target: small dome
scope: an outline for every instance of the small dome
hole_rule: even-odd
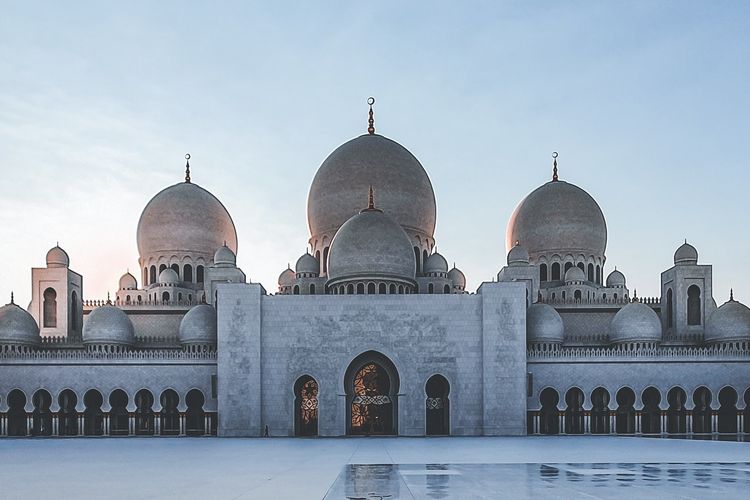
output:
[[[698,257],[698,253],[695,247],[694,247],[685,241],[676,251],[674,255],[674,265],[693,265],[697,264]]]
[[[520,241],[531,256],[535,258],[544,255],[571,253],[589,255],[604,259],[607,240],[607,229],[604,216],[598,204],[587,192],[575,185],[562,181],[552,181],[544,184],[532,192],[521,201],[513,213],[508,224],[506,236],[506,248],[511,248],[516,241]]]
[[[464,289],[466,285],[466,279],[464,273],[454,266],[448,273],[448,279],[452,281],[454,286]]]
[[[564,325],[561,317],[557,311],[550,305],[542,303],[534,303],[527,310],[526,328],[527,334],[527,342],[539,342],[562,343],[564,338]]]
[[[610,273],[607,277],[606,282],[606,287],[625,287],[626,283],[626,279],[623,273],[622,273],[616,269]]]
[[[236,266],[236,255],[225,243],[223,246],[219,247],[214,254],[213,260],[216,267],[232,267]]]
[[[628,304],[619,310],[610,323],[609,340],[613,343],[636,342],[659,342],[662,336],[661,323],[658,316],[653,309],[646,305],[638,302],[634,302]]]
[[[295,270],[297,274],[301,274],[301,273],[318,275],[320,271],[320,267],[319,263],[315,257],[310,254],[306,252],[297,261],[295,266]]]
[[[518,241],[508,253],[507,258],[507,264],[510,266],[522,266],[529,265],[530,258],[529,254],[523,246],[522,247]]]
[[[88,316],[83,327],[83,342],[86,344],[105,344],[132,345],[135,341],[134,327],[127,315],[120,309],[110,305],[95,308]]]
[[[41,340],[39,333],[39,328],[33,317],[26,311],[13,303],[0,307],[0,344],[31,345],[39,344]]]
[[[278,283],[279,287],[284,287],[293,285],[296,279],[296,273],[289,268],[286,268],[280,275],[278,279]]]
[[[48,251],[46,257],[46,261],[47,267],[68,267],[70,262],[68,254],[64,250],[58,246],[55,246]]]
[[[308,225],[312,236],[335,232],[362,208],[361,202],[369,184],[379,189],[379,207],[396,220],[404,229],[411,230],[429,237],[433,236],[436,220],[436,202],[430,179],[419,161],[406,149],[396,142],[377,134],[365,134],[343,144],[328,156],[317,171],[310,188],[307,205]]]
[[[217,339],[217,319],[216,312],[213,306],[206,304],[201,304],[192,308],[186,313],[181,322],[179,328],[179,339],[182,344],[215,344]]]
[[[424,273],[448,273],[448,264],[445,258],[439,253],[435,252],[426,259],[424,263]]]
[[[328,278],[332,280],[344,278],[378,276],[414,280],[416,272],[416,264],[414,252],[409,238],[403,228],[393,219],[380,210],[373,208],[363,210],[343,224],[331,242],[328,264]]]
[[[564,279],[565,283],[572,282],[586,281],[586,276],[583,270],[576,266],[572,266],[565,272]]]
[[[730,299],[730,300],[710,314],[706,322],[706,327],[704,336],[704,340],[709,343],[736,341],[745,341],[750,340],[750,308],[739,302]]]
[[[119,279],[119,290],[132,290],[137,289],[137,283],[136,279],[133,275],[127,272]]]
[[[180,283],[179,277],[175,271],[170,268],[166,268],[159,274],[158,279],[158,284],[165,284],[174,285]]]

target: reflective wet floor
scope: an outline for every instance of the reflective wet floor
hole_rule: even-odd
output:
[[[721,498],[725,500],[750,498],[750,463],[667,463],[637,464],[631,463],[551,464],[468,464],[346,465],[325,497],[325,500],[446,499],[497,498],[530,499],[547,498],[576,498],[599,499],[625,498],[692,499]]]

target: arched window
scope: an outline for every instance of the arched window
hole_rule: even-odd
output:
[[[450,286],[447,284],[444,285],[443,293],[446,294],[450,294]]]
[[[590,263],[589,265],[588,263],[588,281],[593,282],[595,281],[595,274],[594,265]]]
[[[144,285],[145,286],[149,284],[148,279],[148,267],[144,267],[142,277],[142,281]]]
[[[354,294],[354,288],[353,284],[348,284],[347,287],[347,294]]]
[[[75,333],[78,329],[78,311],[79,307],[78,302],[78,295],[76,291],[72,291],[71,296],[71,309],[70,314],[71,328]]]
[[[379,294],[386,294],[387,292],[387,288],[385,283],[380,283],[379,286]]]
[[[162,293],[162,302],[166,303],[170,301],[170,296],[169,292],[166,292],[166,291]]]
[[[692,285],[688,288],[687,311],[687,321],[688,325],[701,325],[701,305],[700,294],[701,296],[700,288],[696,285]]]
[[[199,264],[196,268],[196,282],[199,283],[204,283],[204,266],[200,265]]]
[[[320,257],[321,255],[319,249],[317,252],[316,250],[315,257],[316,261],[319,263],[319,267],[321,262]],[[322,272],[322,269],[319,269],[319,272]]]
[[[601,275],[601,269],[599,265],[597,265],[596,268],[596,282],[597,284],[601,284],[602,280]]]
[[[43,294],[43,326],[46,328],[53,328],[57,327],[57,306],[56,299],[57,295],[55,290],[51,288],[47,288]]]
[[[77,397],[75,393],[70,389],[66,389],[61,392],[58,398],[58,403],[60,407],[58,414],[58,419],[59,423],[58,432],[60,436],[74,436],[78,434],[78,414],[76,409]]]
[[[187,393],[185,402],[187,407],[185,415],[185,431],[187,435],[194,436],[206,435],[205,414],[203,407],[205,400],[203,393],[197,389],[192,389]]]
[[[142,296],[140,295],[137,296],[137,301],[139,304],[142,303]]]
[[[433,283],[429,283],[428,286],[428,294],[433,294],[434,292],[434,287]]]
[[[403,294],[404,292],[404,287],[403,285],[399,285],[398,292],[399,294]]]
[[[671,287],[667,291],[667,328],[672,328],[674,324],[674,314],[673,297],[673,293]]]
[[[556,262],[552,264],[551,269],[551,280],[554,281],[559,281],[560,279],[560,263]]]
[[[154,417],[153,406],[154,398],[151,392],[145,388],[136,393],[135,398],[136,407],[135,428],[135,435],[154,435]]]
[[[425,387],[426,397],[426,435],[449,435],[450,431],[449,418],[450,414],[449,407],[449,397],[450,387],[448,381],[441,375],[437,374],[432,376],[427,382]]]
[[[562,291],[562,299],[563,301],[566,300],[566,291]]]
[[[545,282],[547,281],[548,275],[548,269],[546,264],[540,264],[540,281]]]
[[[155,283],[157,279],[156,272],[156,266],[152,265],[150,268],[150,273],[148,282],[149,284],[153,284]]]
[[[541,391],[540,397],[541,409],[540,413],[539,432],[542,434],[559,434],[559,424],[560,420],[557,405],[559,401],[559,396],[556,390],[550,387],[548,387]]]
[[[422,259],[422,268],[424,268],[424,264],[425,264],[427,260],[429,255],[427,250],[423,250]]]
[[[316,288],[314,283],[311,283],[309,286],[309,293],[310,295],[314,295],[316,292]]]
[[[573,267],[573,263],[571,262],[566,262],[564,265],[564,271],[566,274],[568,270],[572,267]]]
[[[574,293],[574,300],[579,301],[581,301],[582,297],[581,296],[581,291],[579,290],[575,290]]]
[[[585,275],[586,272],[585,265],[583,262],[579,262],[577,265],[577,267],[583,271]]]
[[[186,263],[183,267],[183,281],[188,283],[192,283],[193,281],[193,269],[191,265]]]
[[[369,283],[368,286],[368,294],[375,294],[376,290],[376,287],[374,283]]]
[[[659,405],[661,399],[661,395],[657,389],[653,387],[649,387],[644,390],[641,398],[643,402],[643,408],[641,416],[641,432],[644,434],[659,434],[661,431],[661,412]]]
[[[323,267],[323,273],[327,274],[327,264],[329,252],[329,247],[325,247],[323,253],[323,259],[322,263]]]
[[[109,413],[110,435],[129,435],[129,416],[127,408],[128,401],[128,397],[126,393],[120,389],[117,389],[110,394],[109,401],[111,408]]]
[[[416,270],[417,274],[421,274],[422,273],[422,269],[420,255],[420,250],[419,248],[415,246],[414,249],[416,265]]]
[[[34,407],[32,415],[32,425],[31,434],[34,436],[48,436],[52,435],[52,422],[53,418],[50,408],[52,402],[52,398],[49,392],[41,388],[33,394],[32,400]]]
[[[293,290],[293,294],[295,295],[299,295],[300,289],[299,285],[294,285]]]
[[[170,267],[178,276],[179,278],[180,273],[180,269],[179,265],[175,263],[176,264],[172,264]]]
[[[390,294],[395,294],[397,293],[397,289],[395,284],[391,284],[390,287]]]
[[[294,387],[295,399],[295,435],[300,436],[314,436],[318,435],[318,385],[314,378],[304,375],[297,380]]]
[[[131,302],[131,297],[132,296],[128,295],[126,297],[126,304],[130,304]]]
[[[167,268],[166,264],[161,264],[159,267],[159,274]]]
[[[357,286],[357,294],[364,294],[364,284],[362,283],[358,283]]]

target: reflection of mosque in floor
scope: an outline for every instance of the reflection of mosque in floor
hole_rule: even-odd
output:
[[[71,269],[68,254],[57,245],[47,253],[46,266],[32,269],[32,301],[25,310],[12,302],[0,309],[0,435],[221,435],[225,436],[387,434],[518,435],[528,433],[604,433],[707,436],[744,434],[750,427],[750,310],[732,297],[718,308],[713,298],[711,265],[699,264],[697,250],[685,241],[674,254],[674,265],[661,274],[660,297],[642,298],[631,292],[620,269],[605,273],[607,228],[600,206],[585,190],[558,178],[556,158],[552,180],[532,191],[517,207],[507,226],[507,262],[493,282],[482,283],[476,291],[468,291],[463,273],[435,250],[436,203],[430,179],[419,161],[403,146],[375,132],[372,114],[368,133],[344,143],[328,156],[315,174],[308,197],[309,240],[304,254],[280,275],[275,294],[248,279],[236,263],[238,239],[230,213],[215,196],[192,181],[188,167],[184,181],[161,190],[144,208],[138,226],[139,272],[123,274],[115,296],[104,300],[83,299],[83,277]]]

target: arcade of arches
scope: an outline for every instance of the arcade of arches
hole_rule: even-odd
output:
[[[700,386],[690,394],[680,386],[664,391],[649,386],[641,392],[639,405],[634,389],[623,387],[614,392],[614,402],[609,390],[603,387],[596,388],[588,395],[590,404],[585,405],[587,396],[580,388],[574,387],[566,391],[563,399],[556,389],[548,387],[540,392],[539,400],[540,410],[528,411],[527,434],[611,434],[691,437],[695,439],[735,439],[750,431],[750,388],[741,391],[729,386],[722,388],[715,396],[706,386]],[[744,409],[738,409],[739,396],[744,400]],[[714,397],[718,399],[713,405]]]

